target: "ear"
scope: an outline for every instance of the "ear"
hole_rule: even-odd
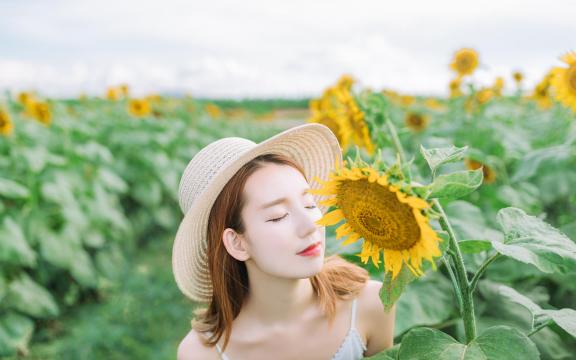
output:
[[[242,235],[239,234],[234,230],[230,228],[226,228],[223,233],[222,238],[223,243],[229,254],[236,259],[240,261],[245,261],[250,258],[250,254],[248,252],[246,244],[246,238]]]

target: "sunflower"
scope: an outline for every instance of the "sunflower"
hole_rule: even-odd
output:
[[[415,99],[413,96],[407,95],[401,95],[399,99],[401,105],[406,107],[410,106],[415,103]]]
[[[463,48],[455,52],[452,62],[449,66],[460,76],[471,75],[477,67],[479,62],[478,57],[478,53],[473,49],[467,48]]]
[[[484,88],[480,90],[475,94],[475,99],[478,103],[479,104],[484,104],[491,100],[494,96],[494,93],[492,89],[488,88]]]
[[[381,251],[383,253],[384,271],[391,272],[394,280],[405,265],[417,276],[422,275],[422,260],[426,259],[432,263],[432,267],[436,269],[433,257],[442,256],[438,244],[442,240],[429,224],[426,212],[431,206],[423,199],[402,192],[399,187],[390,183],[387,174],[380,175],[378,171],[371,167],[362,167],[352,166],[348,168],[345,161],[341,169],[337,164],[328,181],[323,181],[317,178],[313,179],[323,185],[319,188],[310,192],[331,197],[320,202],[326,206],[333,206],[337,208],[329,212],[316,222],[319,225],[330,226],[345,220],[336,230],[337,239],[347,236],[343,246],[353,243],[363,238],[362,252],[358,255],[365,265],[371,258],[374,265],[379,268]]]
[[[576,51],[572,51],[561,57],[561,60],[567,64],[569,68],[556,67],[552,70],[553,76],[551,80],[551,83],[555,90],[557,100],[561,102],[564,105],[571,108],[576,113]]]
[[[120,90],[114,87],[109,87],[107,90],[106,94],[106,98],[111,101],[115,101],[119,99],[120,97]]]
[[[308,122],[319,123],[327,126],[336,136],[342,148],[345,149],[349,145],[349,141],[351,129],[349,129],[349,125],[345,118],[339,116],[336,112],[328,110],[329,111],[318,111],[312,110],[312,115]]]
[[[355,79],[351,76],[347,74],[343,75],[342,75],[338,81],[336,86],[339,88],[345,89],[349,91],[350,91],[352,87],[355,82]]]
[[[552,107],[553,103],[550,97],[551,81],[553,74],[550,70],[545,76],[535,87],[532,94],[529,98],[535,101],[541,109],[548,109]]]
[[[129,86],[126,84],[121,84],[118,88],[119,93],[124,97],[127,98],[129,97]]]
[[[129,112],[134,116],[139,117],[147,116],[151,113],[151,109],[150,105],[148,101],[144,99],[132,99],[129,101],[128,108]]]
[[[365,149],[370,156],[374,153],[375,147],[371,139],[370,133],[364,114],[361,110],[350,92],[346,91],[341,91],[337,93],[337,98],[339,102],[337,112],[339,114],[347,119],[347,126],[345,130],[349,130],[349,136],[352,142]]]
[[[34,98],[33,94],[32,94],[28,92],[20,92],[17,97],[20,104],[24,106],[27,106],[29,102],[33,100]]]
[[[29,101],[27,105],[26,113],[31,117],[35,118],[37,120],[41,123],[45,125],[49,125],[52,119],[52,115],[48,104],[43,102]]]
[[[512,75],[513,77],[518,86],[523,81],[524,77],[523,73],[519,71],[514,71]]]
[[[465,158],[464,162],[466,167],[470,170],[474,170],[478,169],[482,167],[483,175],[483,182],[489,184],[487,183],[492,183],[494,182],[496,178],[496,174],[493,169],[489,166],[476,160],[468,158]]]
[[[501,97],[502,95],[502,91],[504,87],[504,79],[501,77],[496,77],[496,78],[492,87],[493,92],[496,97]]]
[[[429,122],[429,117],[417,112],[408,112],[405,117],[405,123],[407,127],[414,131],[418,132],[424,130],[427,126]]]
[[[8,113],[4,109],[0,108],[0,134],[7,136],[11,134],[13,130],[13,124],[11,119]]]
[[[212,119],[218,118],[222,116],[222,112],[220,108],[216,105],[211,103],[205,105],[204,109]]]
[[[462,78],[458,77],[450,81],[449,86],[450,92],[450,96],[451,98],[458,97],[463,95],[463,93],[461,89],[461,79]]]
[[[443,104],[434,98],[429,98],[424,101],[425,106],[433,110],[437,110],[442,111],[440,110],[445,110],[446,108]]]

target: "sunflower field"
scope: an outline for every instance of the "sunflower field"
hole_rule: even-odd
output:
[[[386,312],[396,305],[395,346],[369,359],[575,359],[576,343],[576,52],[562,56],[562,65],[552,68],[534,88],[526,88],[521,72],[495,78],[492,84],[481,84],[473,78],[480,56],[473,48],[456,51],[449,66],[455,75],[447,85],[448,97],[415,96],[386,89],[363,88],[351,75],[343,75],[318,98],[297,100],[213,100],[153,95],[135,98],[126,84],[108,88],[99,98],[82,94],[76,99],[48,99],[32,92],[6,93],[0,100],[0,357],[72,359],[174,358],[179,340],[186,330],[173,325],[184,317],[191,318],[194,305],[182,300],[171,277],[170,248],[181,216],[177,199],[179,178],[187,163],[200,148],[221,137],[240,136],[259,142],[291,126],[307,122],[326,124],[338,137],[346,162],[326,179],[314,179],[316,192],[331,209],[318,223],[327,226],[327,255],[338,254],[370,271],[371,277],[384,282],[380,294]]]

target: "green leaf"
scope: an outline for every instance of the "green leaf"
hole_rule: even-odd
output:
[[[571,153],[570,146],[563,144],[532,151],[526,154],[519,162],[519,166],[512,178],[511,181],[515,182],[527,179],[536,174],[539,168],[542,163],[557,162],[565,159],[569,157]]]
[[[0,178],[0,195],[8,198],[17,199],[24,199],[29,197],[30,193],[28,189],[23,185],[15,181],[4,178]]]
[[[469,148],[466,146],[460,148],[453,146],[441,148],[425,149],[421,144],[420,151],[423,156],[427,162],[433,174],[434,174],[439,166],[443,164],[462,160],[465,152]]]
[[[479,286],[482,287],[483,293],[492,292],[503,297],[509,301],[513,302],[522,306],[529,310],[533,315],[532,328],[533,328],[551,320],[555,322],[559,326],[572,336],[576,338],[576,310],[567,308],[556,310],[547,310],[543,309],[529,298],[512,288],[505,285],[486,280],[483,280]]]
[[[503,243],[496,241],[492,242],[493,247],[500,253],[522,262],[536,266],[540,270],[547,273],[566,273],[576,271],[576,244],[558,230],[536,217],[528,215],[519,209],[511,207],[499,210],[497,219],[505,235],[505,239]]]
[[[468,253],[470,254],[474,253],[478,253],[492,249],[492,243],[487,240],[462,240],[458,242],[460,248],[463,253]]]
[[[428,328],[417,328],[410,331],[403,337],[398,356],[398,360],[501,360],[515,359],[532,360],[539,360],[540,356],[535,344],[525,335],[513,327],[505,326],[497,326],[489,328],[467,345],[459,343],[455,339],[439,330]]]
[[[449,319],[454,310],[455,306],[454,290],[450,281],[440,273],[436,271],[429,271],[416,281],[411,282],[406,288],[396,305],[396,315],[395,336],[399,335],[411,328],[417,326],[427,326],[439,324]]]
[[[576,338],[576,310],[568,308],[564,308],[559,310],[542,310],[542,314],[550,318],[560,327],[572,336]]]
[[[128,190],[128,186],[122,178],[112,171],[103,167],[98,170],[98,174],[99,180],[103,183],[106,188],[111,190],[117,193],[124,193]]]
[[[22,273],[19,278],[11,282],[9,285],[8,293],[5,300],[7,308],[11,308],[34,317],[43,318],[53,317],[59,315],[59,309],[52,296],[47,290],[35,282],[26,274]]]
[[[34,322],[26,316],[11,311],[0,315],[0,356],[7,356],[16,355],[18,351],[25,353],[34,330]]]
[[[379,293],[382,302],[384,306],[385,311],[388,312],[392,308],[394,304],[400,297],[405,288],[409,283],[415,279],[415,277],[412,273],[406,266],[402,266],[401,270],[395,279],[392,279],[392,272],[386,272],[384,276],[383,283]]]
[[[482,169],[461,171],[439,176],[428,187],[428,198],[457,198],[465,196],[477,189],[482,183],[483,177],[483,173]]]
[[[36,266],[36,254],[27,241],[18,223],[16,223],[11,217],[5,217],[3,223],[2,228],[0,228],[0,261],[8,263],[30,266]]]

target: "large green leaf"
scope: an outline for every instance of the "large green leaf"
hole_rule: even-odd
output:
[[[412,273],[406,266],[402,266],[401,270],[395,279],[392,279],[392,272],[386,272],[384,276],[383,283],[379,293],[380,298],[384,306],[385,311],[389,311],[393,306],[395,302],[399,299],[406,286],[416,278]]]
[[[441,323],[449,319],[451,314],[455,312],[455,303],[453,287],[450,281],[445,277],[436,271],[430,271],[416,281],[411,282],[405,289],[396,306],[396,314],[395,337],[416,326],[433,325]]]
[[[460,171],[444,175],[438,176],[431,184],[427,186],[428,191],[427,196],[429,198],[457,198],[465,196],[476,190],[482,183],[483,179],[483,173],[482,169],[472,170]]]
[[[19,311],[34,317],[43,318],[53,317],[59,315],[59,309],[51,294],[44,288],[31,279],[26,273],[22,273],[19,278],[15,279],[9,285],[8,293],[5,299],[5,306]]]
[[[0,317],[0,356],[8,356],[15,355],[19,351],[25,354],[34,329],[34,324],[32,320],[25,316],[12,311],[4,313]]]
[[[36,263],[36,254],[27,241],[20,226],[10,217],[5,217],[0,230],[0,262],[19,264],[29,266],[34,266]]]
[[[530,178],[537,172],[542,163],[553,161],[557,162],[568,158],[571,154],[571,147],[565,144],[562,144],[532,151],[525,155],[523,159],[519,161],[519,166],[513,176],[511,181],[515,182]]]
[[[433,174],[435,174],[438,167],[443,164],[458,161],[462,159],[468,147],[466,146],[460,148],[453,146],[441,148],[425,149],[421,144],[420,151],[423,156],[427,162]]]
[[[505,235],[505,239],[503,243],[492,241],[493,247],[500,253],[525,263],[534,265],[540,270],[547,273],[553,273],[557,272],[564,273],[576,271],[576,244],[558,230],[536,217],[528,215],[519,209],[510,207],[499,210],[497,219]]]
[[[567,308],[556,310],[547,310],[543,309],[529,298],[512,288],[502,284],[494,283],[490,281],[484,281],[479,285],[485,288],[489,288],[490,290],[510,301],[521,305],[530,311],[533,316],[532,326],[533,328],[551,320],[555,322],[559,326],[572,336],[576,337],[576,310]]]
[[[27,187],[15,181],[8,179],[0,177],[0,195],[8,198],[19,199],[24,199],[29,197],[30,193]]]
[[[540,359],[539,353],[534,343],[517,329],[506,326],[496,326],[488,329],[466,345],[458,342],[450,336],[436,329],[426,328],[417,328],[410,331],[403,337],[398,356],[398,360],[507,360],[512,359],[535,360]]]

